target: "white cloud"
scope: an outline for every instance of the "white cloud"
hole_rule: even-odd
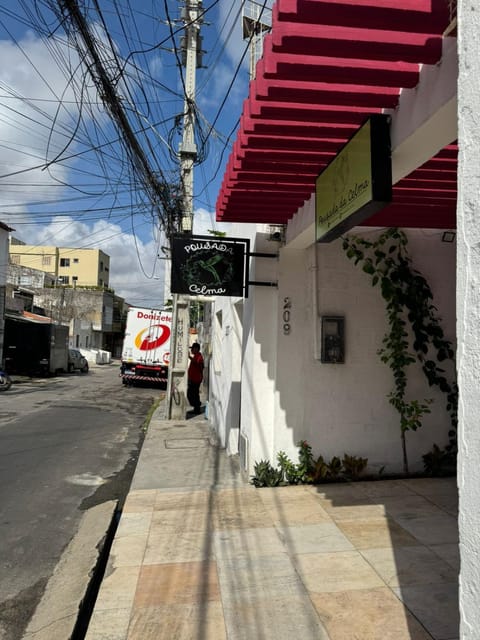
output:
[[[135,223],[135,233],[126,231],[118,224],[105,220],[99,220],[88,224],[75,219],[70,216],[58,216],[55,220],[45,225],[35,224],[22,226],[13,235],[29,244],[40,245],[53,245],[63,247],[100,249],[110,256],[110,284],[117,294],[134,306],[148,306],[155,308],[162,307],[164,295],[165,263],[162,247],[166,245],[165,240],[150,223],[138,219]],[[212,212],[200,208],[195,211],[193,231],[195,235],[209,235],[209,230],[225,231],[228,235],[231,225],[227,223],[217,223]]]
[[[132,305],[158,307],[163,304],[164,261],[158,258],[162,242],[150,232],[148,239],[144,241],[132,233],[125,232],[119,225],[104,220],[100,220],[89,225],[67,216],[63,216],[44,226],[34,225],[13,234],[29,244],[41,245],[52,244],[59,247],[88,248],[100,249],[110,256],[110,284],[116,293]]]
[[[113,193],[121,178],[127,190],[130,184],[121,166],[117,165],[113,147],[107,150],[102,167],[78,160],[76,166],[59,163],[52,164],[48,170],[35,169],[27,172],[21,172],[51,160],[69,144],[67,155],[95,143],[100,144],[107,140],[108,117],[95,105],[94,88],[82,85],[83,72],[80,67],[74,83],[65,65],[68,59],[70,68],[77,66],[76,53],[56,39],[47,43],[31,33],[26,33],[15,43],[9,40],[0,40],[0,59],[9,61],[0,67],[0,175],[16,174],[0,180],[0,220],[16,228],[14,235],[29,244],[51,244],[59,246],[100,248],[111,257],[110,282],[116,293],[135,305],[158,306],[162,303],[165,261],[157,256],[163,256],[155,229],[139,215],[135,220],[135,233],[124,224],[109,220],[83,221],[68,210],[75,205],[67,198],[83,196],[82,192],[72,191],[67,185],[90,182],[99,177],[98,199],[84,200],[86,212],[111,204],[104,199],[110,185]],[[214,77],[215,89],[209,90],[209,96],[225,94],[235,67],[244,49],[236,3],[222,2],[222,20],[230,11],[238,18],[233,26],[233,15],[221,33],[226,40],[231,25],[234,32],[227,45],[232,64],[231,68],[216,69]],[[210,229],[229,232],[230,225],[215,223],[215,214],[201,208],[194,212],[194,234],[207,236]],[[80,87],[83,92],[82,119],[75,140],[71,140],[80,114],[76,98]],[[149,60],[150,69],[163,76],[162,60],[159,54]],[[245,82],[237,82],[231,91],[237,94],[236,104],[240,105],[244,95]],[[97,122],[106,123],[87,140],[88,127],[93,116]],[[111,171],[110,182],[96,173]],[[32,204],[39,202],[49,203],[50,210]],[[121,194],[117,194],[115,205],[122,206]],[[111,55],[107,44],[104,56]],[[47,216],[50,212],[57,216],[52,219]],[[211,103],[216,109],[219,100]],[[34,215],[32,211],[44,211]]]
[[[58,181],[67,181],[67,169],[60,164],[53,165],[47,170],[35,169],[23,172],[52,160],[70,143],[78,117],[78,108],[75,98],[73,83],[68,77],[68,73],[57,64],[52,54],[43,41],[28,32],[16,45],[12,41],[0,40],[0,59],[9,63],[0,65],[0,175],[15,174],[1,180],[0,191],[3,205],[27,204],[34,200],[55,200],[59,193]],[[59,57],[67,54],[67,49],[58,43],[54,46]],[[75,67],[75,55],[69,52],[70,63]],[[83,96],[88,100],[88,89]]]
[[[70,191],[59,183],[71,184],[76,178],[64,164],[54,164],[47,170],[36,169],[18,173],[52,159],[70,142],[79,113],[74,87],[64,63],[69,58],[71,67],[77,66],[75,54],[55,40],[55,49],[59,65],[44,41],[27,32],[17,45],[8,40],[0,40],[0,58],[9,62],[0,66],[0,175],[15,174],[0,181],[1,220],[15,228],[14,236],[29,244],[51,244],[57,246],[99,248],[111,257],[110,283],[116,293],[133,305],[160,306],[163,300],[163,280],[164,262],[158,259],[158,238],[142,217],[135,219],[136,233],[128,232],[118,224],[107,220],[83,222],[69,215],[58,215],[52,220],[44,214],[40,217],[28,211],[33,203],[40,201],[56,206]],[[80,138],[92,114],[99,121],[105,118],[95,106],[85,110],[86,102],[95,103],[87,87],[83,86],[84,103],[82,129],[77,132]],[[68,155],[80,147],[77,141],[68,148]],[[90,181],[87,173],[80,182]]]
[[[193,225],[193,231],[194,235],[209,235],[209,230],[223,231],[228,234],[231,227],[230,223],[219,223],[215,221],[215,213],[210,212],[203,208],[195,209]]]

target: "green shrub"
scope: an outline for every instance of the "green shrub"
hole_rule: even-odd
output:
[[[262,460],[254,464],[254,474],[251,478],[251,482],[257,487],[272,487],[279,486],[283,480],[283,472],[274,468],[268,460]]]
[[[345,454],[343,460],[335,456],[328,462],[320,455],[316,460],[312,452],[312,448],[307,441],[303,440],[298,443],[299,451],[298,455],[299,461],[295,464],[284,451],[280,451],[277,455],[278,468],[274,467],[270,462],[265,460],[255,463],[254,474],[251,478],[251,482],[257,487],[269,487],[282,485],[315,484],[343,479],[354,480],[358,478],[367,465],[369,459]]]
[[[456,452],[443,449],[434,444],[431,451],[422,456],[425,471],[428,475],[435,476],[443,476],[455,473],[456,465]]]
[[[344,454],[343,461],[343,468],[345,476],[352,480],[356,480],[364,470],[366,467],[369,459],[360,457]]]
[[[286,454],[285,452],[281,451],[277,454],[277,461],[283,476],[282,480],[285,480],[287,484],[300,484],[300,480],[297,467],[293,462]]]

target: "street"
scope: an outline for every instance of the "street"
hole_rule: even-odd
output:
[[[87,375],[78,373],[14,384],[10,390],[0,395],[0,640],[19,640],[44,592],[45,587],[65,548],[76,534],[82,515],[96,505],[112,500],[121,502],[128,490],[143,439],[143,425],[150,408],[161,392],[150,388],[130,388],[122,385],[119,376],[119,367],[115,365],[93,366]]]

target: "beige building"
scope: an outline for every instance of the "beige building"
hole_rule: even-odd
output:
[[[40,270],[52,275],[57,284],[75,287],[98,287],[107,288],[109,284],[110,257],[99,249],[82,249],[63,247],[28,245],[12,239],[9,249],[11,263],[32,269]]]

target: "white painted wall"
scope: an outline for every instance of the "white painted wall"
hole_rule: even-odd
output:
[[[403,470],[398,416],[388,403],[387,396],[392,387],[391,370],[379,360],[377,353],[386,328],[384,303],[378,289],[371,286],[370,278],[344,256],[340,241],[328,244],[317,245],[317,271],[313,246],[306,251],[285,249],[281,251],[279,287],[279,305],[288,296],[292,301],[291,320],[292,332],[285,336],[280,326],[278,333],[278,364],[276,379],[277,410],[275,420],[274,454],[283,449],[293,457],[297,454],[296,444],[302,439],[309,441],[315,454],[321,454],[328,458],[345,453],[368,457],[371,471],[385,467],[385,473],[395,473]],[[414,232],[410,233],[410,251],[419,269],[427,278],[434,292],[436,303],[443,318],[447,337],[454,339],[455,246],[441,242],[442,232]],[[444,411],[445,401],[442,394],[428,387],[419,368],[412,365],[409,375],[412,398],[435,398],[432,414],[425,417],[422,429],[407,436],[411,470],[422,470],[421,455],[429,451],[433,443],[446,444],[449,421]],[[322,364],[314,355],[320,351],[315,346],[315,330],[320,337],[321,315],[345,315],[346,364]],[[317,272],[317,301],[314,297],[314,276]]]
[[[70,320],[69,327],[69,346],[72,348],[83,348],[87,349],[94,344],[92,324],[90,320],[75,318]],[[78,341],[76,340],[78,335]]]
[[[226,448],[229,454],[234,454],[238,452],[238,433],[240,425],[240,391],[242,342],[243,332],[242,327],[243,299],[232,299],[216,298],[212,312],[212,350],[210,359],[209,382],[209,418],[217,427],[221,446]]]
[[[276,288],[259,286],[250,288],[250,296],[245,303],[244,322],[244,356],[242,365],[241,428],[249,443],[249,473],[253,473],[253,466],[256,461],[271,458],[274,447],[275,411],[276,347],[278,312],[277,302],[278,293]],[[252,280],[269,282],[277,280],[278,263],[276,259],[257,258],[253,261],[251,273]],[[277,243],[267,243],[265,235],[259,235],[254,251],[276,253],[278,249]]]
[[[371,286],[370,278],[345,257],[340,240],[330,244],[312,245],[307,249],[281,248],[278,262],[259,258],[254,261],[251,279],[261,280],[278,279],[278,288],[251,287],[249,298],[243,302],[243,324],[235,319],[235,310],[230,299],[217,299],[215,310],[222,316],[221,326],[217,325],[212,361],[219,363],[217,372],[213,367],[210,405],[212,421],[229,453],[236,453],[235,412],[229,412],[233,391],[241,383],[241,430],[250,443],[249,473],[253,472],[254,462],[267,458],[275,463],[277,453],[282,450],[296,460],[298,442],[305,438],[312,445],[314,453],[329,458],[346,453],[369,458],[369,469],[374,472],[385,466],[385,473],[402,472],[402,455],[398,417],[386,398],[392,387],[391,370],[379,360],[377,353],[386,330],[385,309],[379,290]],[[409,247],[415,265],[425,276],[431,285],[447,337],[455,341],[455,245],[441,242],[442,232],[411,231]],[[423,428],[407,435],[410,471],[423,469],[421,456],[431,449],[432,443],[447,444],[450,425],[443,395],[427,385],[420,368],[414,365],[409,373],[411,397],[417,399],[434,398],[432,414],[425,416]],[[346,331],[346,364],[322,364],[319,359],[321,315],[345,315]],[[290,332],[284,330],[283,306],[288,297]],[[257,251],[271,250],[272,246],[260,235]],[[358,228],[357,232],[373,237],[377,232]]]
[[[458,102],[459,141],[457,225],[458,235],[457,278],[457,338],[458,342],[457,365],[460,386],[458,478],[460,497],[459,523],[461,564],[460,581],[460,609],[461,621],[460,636],[462,640],[475,640],[479,637],[480,621],[480,518],[480,444],[479,435],[480,397],[479,393],[480,375],[480,196],[480,87],[474,70],[478,70],[480,59],[480,13],[474,3],[469,0],[458,0],[459,55]]]
[[[276,289],[251,286],[248,297],[244,299],[216,297],[213,311],[212,348],[209,377],[209,419],[217,431],[220,442],[226,449],[228,454],[238,454],[240,428],[250,447],[268,456],[272,449],[273,409],[273,371],[271,362],[276,338],[276,305]],[[268,234],[262,233],[257,238],[257,229],[264,229],[255,225],[240,225],[231,234],[236,237],[250,238],[252,252],[278,253],[278,243],[268,241]],[[276,280],[277,259],[251,258],[250,280]],[[269,318],[267,325],[263,318]]]

